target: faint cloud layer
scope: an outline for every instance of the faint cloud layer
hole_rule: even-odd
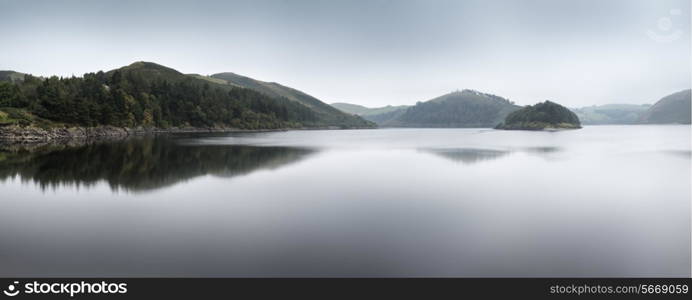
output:
[[[596,1],[501,0],[435,1],[288,1],[284,0],[230,1],[22,1],[0,0],[0,25],[4,30],[0,69],[11,69],[41,75],[78,75],[95,70],[116,68],[138,60],[154,61],[188,73],[208,74],[229,71],[298,88],[327,102],[343,101],[372,106],[410,104],[432,98],[456,89],[470,88],[505,96],[521,105],[550,99],[572,107],[616,102],[651,103],[669,93],[690,87],[690,2],[685,0],[639,1],[624,0]]]

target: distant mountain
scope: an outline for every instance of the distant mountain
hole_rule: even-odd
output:
[[[556,129],[575,129],[582,128],[578,116],[567,108],[551,101],[546,101],[532,106],[527,106],[519,110],[513,112],[508,115],[503,123],[499,124],[495,129],[518,130],[533,130]]]
[[[628,104],[605,104],[607,105],[592,106],[570,109],[577,114],[582,124],[589,125],[614,124],[635,124],[639,123],[642,114],[652,106],[649,104],[640,105]]]
[[[0,69],[0,81],[8,81],[14,83],[23,81],[26,74],[18,72],[12,71],[1,71]]]
[[[214,83],[250,89],[274,98],[284,98],[301,104],[316,112],[317,118],[319,122],[330,126],[349,127],[373,127],[375,124],[369,122],[360,117],[345,113],[323,102],[318,99],[303,92],[274,82],[266,82],[257,80],[230,72],[213,74],[208,77],[192,74],[194,77],[207,80]]]
[[[363,106],[354,104],[346,103],[331,103],[330,105],[344,112],[351,114],[358,115],[364,117],[388,113],[410,107],[406,105],[394,106],[389,105],[384,107],[370,108]]]
[[[647,124],[691,124],[691,90],[687,89],[667,96],[658,101],[641,115],[640,122]]]
[[[411,106],[405,106],[395,110],[383,113],[363,116],[363,118],[376,123],[381,126],[388,126],[392,127],[390,124],[394,122],[406,112]]]
[[[379,125],[389,127],[493,127],[504,120],[508,114],[520,108],[508,100],[501,97],[472,90],[463,90],[454,92],[423,102],[419,102],[414,106],[400,109],[377,115],[367,116],[371,120],[376,121]]]
[[[363,115],[363,113],[367,113],[370,109],[370,108],[363,106],[354,104],[346,103],[331,103],[330,105],[346,113],[357,115]]]

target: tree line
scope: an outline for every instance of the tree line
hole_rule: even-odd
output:
[[[111,125],[121,127],[147,127],[151,128],[190,127],[218,127],[248,129],[292,128],[318,125],[316,113],[304,105],[282,98],[273,98],[252,90],[238,87],[222,87],[205,81],[180,74],[165,76],[151,77],[134,70],[117,70],[109,72],[86,73],[83,77],[59,77],[41,78],[26,74],[22,82],[0,82],[0,108],[6,107],[20,109],[41,118],[60,123],[85,126]]]

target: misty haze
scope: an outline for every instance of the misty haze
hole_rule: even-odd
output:
[[[692,120],[690,2],[685,0],[489,1],[283,1],[0,1],[0,27],[5,28],[0,53],[0,245],[0,277],[691,277]]]

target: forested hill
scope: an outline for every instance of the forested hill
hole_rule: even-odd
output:
[[[310,107],[283,97],[272,97],[254,90],[214,82],[183,74],[173,69],[149,62],[137,62],[128,66],[107,72],[88,73],[81,77],[60,78],[56,77],[41,79],[27,74],[22,81],[0,81],[0,126],[11,124],[28,125],[36,123],[64,124],[86,126],[110,125],[121,127],[154,127],[159,128],[182,127],[261,129],[316,127],[338,126],[343,128],[372,126],[372,124],[356,116],[327,119]]]
[[[667,96],[657,102],[641,115],[641,123],[655,124],[690,124],[692,120],[691,113],[692,94],[690,88]]]
[[[520,108],[508,100],[501,97],[471,90],[464,90],[450,93],[425,102],[419,102],[414,106],[382,114],[382,118],[375,116],[370,116],[371,119],[378,120],[379,125],[394,127],[493,127],[499,123],[510,113]]]
[[[247,77],[233,73],[228,72],[211,75],[210,77],[199,77],[214,82],[226,85],[251,89],[274,98],[284,98],[299,103],[308,107],[315,112],[318,120],[326,124],[337,124],[341,126],[345,125],[351,127],[362,127],[373,126],[374,124],[366,121],[360,117],[345,113],[325,103],[320,100],[301,91],[273,82],[266,82]]]

